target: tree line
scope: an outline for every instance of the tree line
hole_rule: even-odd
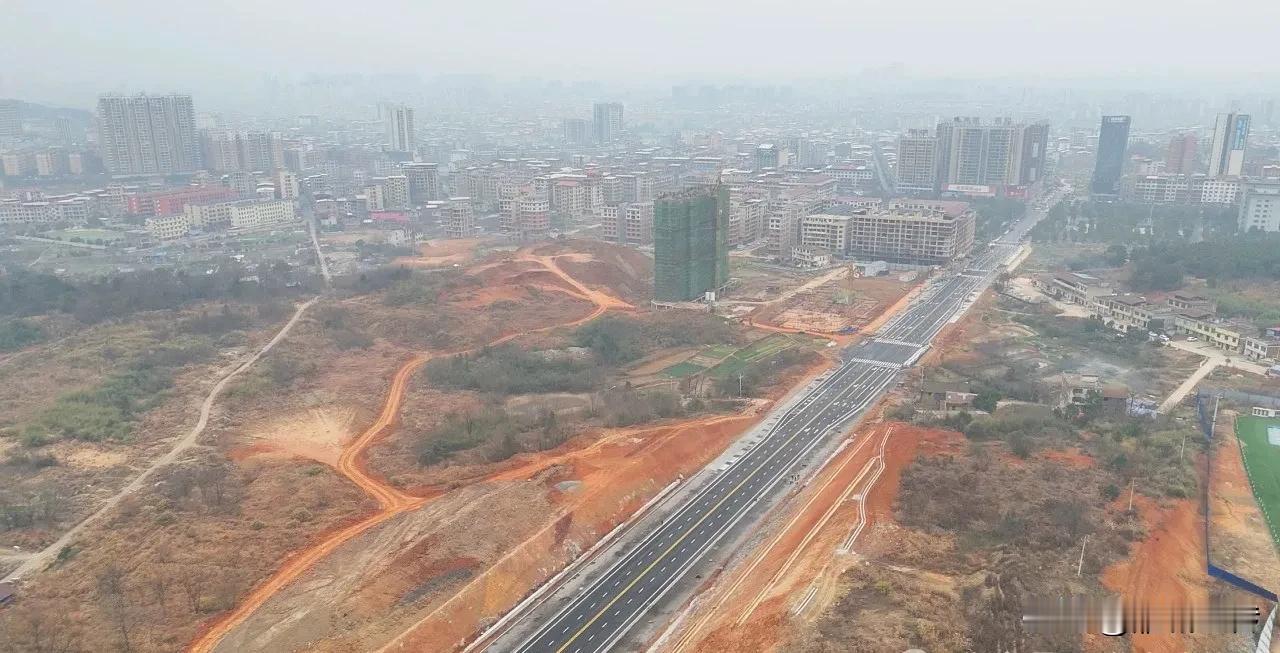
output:
[[[207,273],[165,268],[140,270],[86,278],[66,278],[19,268],[0,269],[0,317],[25,317],[58,312],[72,315],[82,323],[90,324],[125,317],[136,312],[178,308],[191,302],[214,300],[256,301],[295,294],[313,289],[314,279],[282,261],[260,265],[251,271],[233,258],[219,261]]]
[[[1211,285],[1221,281],[1244,279],[1280,279],[1280,233],[1252,232],[1193,243],[1177,241],[1160,241],[1135,250],[1132,255],[1134,265],[1129,282],[1135,290],[1171,290],[1181,287],[1185,276],[1191,276],[1207,279]]]

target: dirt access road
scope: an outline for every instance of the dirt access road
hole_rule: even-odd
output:
[[[283,588],[346,542],[393,517],[421,507],[437,495],[417,496],[406,494],[366,470],[364,454],[372,444],[390,432],[395,425],[410,378],[435,355],[420,352],[396,370],[379,418],[345,448],[338,460],[337,470],[375,499],[380,509],[368,517],[333,533],[317,544],[288,559],[277,572],[253,590],[236,608],[215,622],[192,643],[188,650],[194,653],[207,653],[214,650],[222,639]],[[442,356],[464,355],[486,347],[496,346],[525,335],[561,328],[572,328],[595,319],[610,309],[620,310],[633,309],[632,305],[607,294],[588,288],[564,272],[556,263],[554,256],[539,256],[528,254],[518,259],[538,263],[573,287],[577,292],[570,292],[597,306],[587,315],[572,321],[505,335],[481,347],[447,353]]]
[[[42,550],[33,553],[3,579],[9,581],[27,577],[44,569],[53,561],[61,550],[69,544],[86,528],[118,505],[127,496],[141,488],[152,474],[160,468],[176,461],[181,455],[198,442],[206,427],[212,410],[217,399],[231,380],[248,369],[287,336],[306,311],[318,301],[320,297],[315,297],[297,307],[293,315],[273,338],[252,356],[219,379],[211,389],[201,405],[197,422],[187,434],[176,440],[170,450],[158,458],[92,513]]]
[[[714,632],[724,630],[745,632],[753,614],[767,601],[769,616],[762,621],[773,622],[781,604],[812,578],[814,561],[833,557],[836,549],[851,536],[849,518],[854,513],[865,514],[864,502],[879,475],[876,470],[883,468],[883,449],[892,433],[892,426],[875,425],[851,436],[844,446],[797,496],[797,507],[779,512],[774,519],[790,518],[782,527],[770,532],[771,537],[737,567],[728,571],[687,608],[687,615],[696,618],[687,625],[677,624],[666,641],[657,643],[653,649],[673,653],[702,650],[724,644],[724,635],[713,637]],[[737,640],[732,646],[746,646],[762,643]]]

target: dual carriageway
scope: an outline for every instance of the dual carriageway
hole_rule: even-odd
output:
[[[694,567],[706,561],[714,547],[737,528],[752,521],[753,507],[766,506],[785,492],[787,478],[795,476],[811,452],[844,431],[895,383],[903,370],[913,364],[948,323],[959,318],[1017,253],[1021,238],[1042,214],[1038,210],[997,240],[935,279],[905,310],[883,325],[873,337],[843,351],[841,366],[816,380],[803,395],[783,406],[764,422],[763,431],[750,449],[723,468],[711,480],[644,536],[616,545],[604,554],[617,557],[611,565],[586,583],[531,635],[505,648],[501,639],[489,650],[512,650],[518,653],[600,653],[616,646],[662,599],[685,580]]]

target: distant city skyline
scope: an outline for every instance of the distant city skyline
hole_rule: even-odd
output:
[[[1280,73],[1280,62],[1271,56],[1272,26],[1280,23],[1280,4],[1252,0],[1234,8],[1249,19],[1235,22],[1230,48],[1198,48],[1173,61],[1165,45],[1171,33],[1200,31],[1202,9],[1147,0],[1119,3],[1085,0],[1060,13],[1007,0],[988,0],[982,8],[936,0],[914,0],[890,5],[810,0],[781,7],[763,0],[684,2],[653,0],[643,5],[541,6],[513,0],[451,5],[393,2],[394,27],[374,33],[350,28],[367,20],[367,7],[356,3],[242,2],[184,5],[181,20],[174,21],[170,3],[144,0],[108,6],[76,0],[52,4],[13,0],[5,4],[7,33],[0,54],[8,64],[0,82],[0,95],[86,107],[100,92],[232,93],[271,75],[296,79],[311,73],[395,73],[430,78],[444,73],[488,74],[520,78],[620,80],[661,85],[694,79],[765,80],[844,78],[879,69],[928,78],[1063,80],[1142,77],[1147,88],[1209,80],[1254,84]],[[725,56],[747,42],[769,42],[775,47]],[[446,26],[424,39],[414,25]],[[621,25],[632,38],[617,38]]]

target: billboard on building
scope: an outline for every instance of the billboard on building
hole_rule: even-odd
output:
[[[988,185],[972,184],[947,184],[946,191],[970,196],[989,197],[993,197],[996,195],[994,188]]]

